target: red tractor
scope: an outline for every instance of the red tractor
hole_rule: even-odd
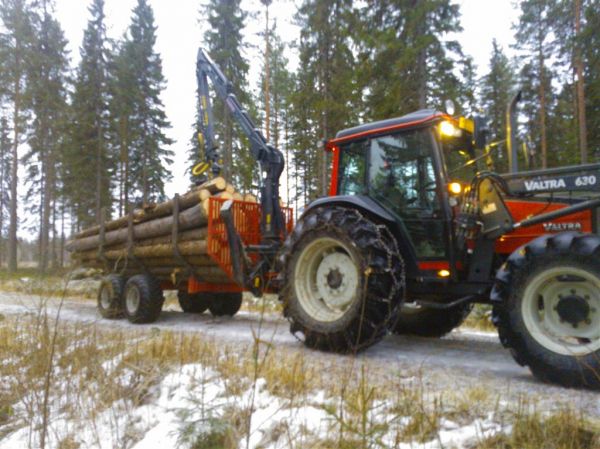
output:
[[[502,344],[509,349],[518,363],[528,366],[536,377],[565,385],[600,388],[600,259],[599,212],[600,164],[518,172],[515,139],[515,97],[508,110],[510,125],[507,140],[510,174],[497,174],[489,169],[493,144],[487,144],[481,119],[456,118],[433,110],[423,110],[398,118],[369,123],[341,131],[325,146],[333,155],[330,195],[310,203],[291,232],[280,206],[279,177],[285,164],[281,152],[269,145],[239,105],[226,78],[202,50],[198,56],[198,76],[201,99],[201,135],[207,161],[203,166],[218,174],[220,158],[214,141],[208,79],[250,140],[251,151],[261,167],[260,213],[255,214],[261,237],[251,245],[240,236],[234,208],[244,206],[228,200],[219,211],[226,230],[232,277],[240,287],[259,295],[266,289],[278,291],[293,333],[301,336],[308,347],[337,352],[356,352],[381,340],[389,331],[440,337],[462,323],[474,303],[491,304]],[[189,293],[196,291],[190,283]]]

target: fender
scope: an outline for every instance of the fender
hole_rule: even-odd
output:
[[[335,206],[341,206],[356,209],[368,215],[372,218],[388,227],[397,241],[400,252],[404,258],[406,273],[409,277],[416,276],[419,272],[416,255],[415,251],[404,227],[401,223],[383,207],[373,199],[367,196],[357,195],[342,195],[319,198],[307,205],[300,218],[304,217],[307,213],[317,208],[321,208]]]

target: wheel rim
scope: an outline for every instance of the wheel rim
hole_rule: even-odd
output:
[[[140,303],[140,295],[139,291],[136,287],[132,287],[127,290],[126,299],[126,307],[129,314],[136,314]]]
[[[562,355],[581,356],[592,353],[600,349],[600,280],[592,273],[576,267],[562,266],[547,269],[535,275],[524,291],[521,309],[525,326],[536,341],[547,349]]]
[[[335,321],[341,318],[358,298],[357,291],[360,283],[359,276],[359,269],[348,248],[338,240],[331,238],[318,238],[306,246],[299,256],[294,273],[294,283],[297,297],[305,312],[317,321],[328,322]]]
[[[111,297],[111,293],[106,285],[104,285],[101,290],[100,293],[100,304],[103,309],[107,309],[111,308],[111,302],[112,304]]]

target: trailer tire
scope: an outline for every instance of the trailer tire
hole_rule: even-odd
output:
[[[468,304],[446,309],[439,309],[425,308],[410,310],[406,309],[402,309],[397,322],[393,330],[394,333],[400,335],[413,335],[432,338],[441,338],[462,324],[472,310],[472,304]]]
[[[491,297],[494,302],[493,320],[498,329],[500,340],[519,364],[528,366],[535,377],[541,380],[560,384],[567,387],[583,387],[600,389],[600,236],[569,232],[539,237],[515,251],[498,272]]]
[[[211,295],[210,301],[208,307],[212,315],[216,317],[227,316],[234,316],[239,311],[242,304],[242,293],[238,292],[233,293],[215,293]]]
[[[405,285],[403,260],[400,254],[396,240],[386,226],[376,223],[356,209],[334,206],[311,210],[299,221],[285,243],[279,261],[279,271],[283,277],[280,298],[284,306],[284,314],[290,322],[290,330],[309,347],[321,350],[343,353],[354,353],[378,342],[388,333],[398,317]]]
[[[125,286],[125,279],[123,276],[116,274],[110,274],[102,279],[99,288],[97,298],[97,306],[101,316],[106,319],[115,319],[122,318],[124,314],[122,304],[122,297]]]
[[[123,308],[125,315],[130,322],[136,324],[151,323],[156,321],[160,314],[164,300],[163,293],[158,280],[152,276],[147,274],[139,274],[131,277],[126,283],[123,298]]]
[[[186,291],[180,290],[178,293],[178,299],[181,309],[186,313],[190,313],[199,314],[203,313],[207,310],[210,303],[210,296],[205,293],[197,293],[191,294]]]

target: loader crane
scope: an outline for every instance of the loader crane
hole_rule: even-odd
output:
[[[262,133],[254,124],[233,93],[233,86],[206,52],[200,47],[197,56],[196,74],[199,98],[199,129],[198,140],[205,153],[205,160],[195,165],[191,172],[199,177],[209,169],[213,175],[219,175],[221,171],[221,159],[214,133],[214,122],[208,81],[211,81],[215,93],[224,103],[243,133],[248,139],[252,156],[258,163],[260,171],[260,183],[261,227],[262,241],[259,245],[255,245],[245,248],[235,230],[230,202],[224,205],[221,214],[226,224],[230,247],[234,278],[240,284],[246,286],[256,295],[260,295],[266,274],[273,265],[274,260],[285,234],[285,219],[280,206],[279,180],[285,164],[283,154],[268,143]],[[258,264],[252,266],[245,252],[258,253],[260,257]]]

